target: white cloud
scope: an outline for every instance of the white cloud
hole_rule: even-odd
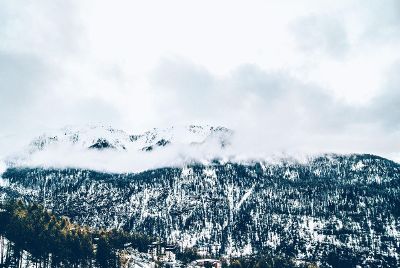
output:
[[[398,5],[396,0],[342,1],[210,1],[192,2],[175,0],[166,2],[150,1],[87,1],[44,1],[28,4],[25,0],[0,3],[0,82],[0,117],[2,122],[1,137],[10,133],[32,133],[69,124],[102,121],[130,131],[145,130],[154,126],[199,123],[222,124],[244,132],[248,143],[260,138],[266,141],[266,147],[257,147],[266,151],[285,150],[290,147],[302,150],[346,150],[365,151],[388,155],[400,149],[393,143],[398,136],[399,124],[397,114],[398,94],[394,93],[400,82],[389,73],[398,70],[396,63],[400,58],[399,20]],[[354,137],[365,137],[358,142]]]

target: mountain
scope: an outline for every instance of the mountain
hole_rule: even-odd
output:
[[[203,126],[181,126],[162,129],[154,129],[141,133],[134,134],[102,125],[88,125],[81,127],[68,127],[43,134],[35,138],[22,150],[10,155],[3,159],[7,167],[29,166],[62,168],[67,167],[81,168],[117,172],[137,172],[156,167],[167,166],[185,161],[189,158],[199,158],[204,155],[213,155],[224,150],[231,142],[233,131],[223,127]]]
[[[82,148],[106,149],[107,148],[121,150],[143,150],[147,147],[151,146],[156,147],[160,147],[165,146],[170,143],[195,144],[201,144],[211,139],[215,138],[219,140],[222,147],[227,143],[232,131],[224,127],[198,126],[193,125],[189,126],[173,127],[162,129],[155,129],[138,134],[129,134],[124,131],[101,125],[88,125],[80,128],[67,127],[49,134],[44,134],[36,138],[30,143],[29,152],[33,153],[37,151],[44,150],[52,146],[58,146],[63,145],[76,146]]]
[[[316,262],[323,267],[354,267],[358,265],[365,267],[398,267],[400,250],[400,164],[374,155],[358,154],[348,155],[326,154],[309,158],[301,162],[294,159],[281,159],[273,163],[266,161],[251,161],[239,163],[215,161],[208,163],[188,163],[182,166],[153,169],[138,173],[109,173],[77,168],[64,168],[9,167],[3,174],[0,183],[0,190],[3,195],[22,198],[27,201],[40,203],[57,214],[67,216],[76,222],[94,227],[114,227],[131,231],[137,231],[177,243],[183,248],[190,247],[218,256],[244,256],[252,254],[273,254],[304,261]],[[130,150],[129,144],[139,140],[150,141],[134,148],[141,150],[141,145],[153,145],[163,139],[172,143],[178,140],[163,134],[156,135],[149,134],[117,142],[111,139],[106,139],[112,150]],[[89,150],[97,141],[97,137],[89,140],[94,143],[79,143]],[[210,127],[201,140],[214,131]]]

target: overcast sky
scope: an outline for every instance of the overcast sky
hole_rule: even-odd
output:
[[[0,135],[3,141],[16,133],[32,134],[72,124],[102,123],[133,132],[139,132],[148,128],[187,124],[200,124],[223,125],[237,130],[249,144],[263,140],[262,150],[335,151],[377,153],[400,161],[400,0],[272,1],[187,1],[98,1],[59,1],[55,0],[27,1],[0,1]]]

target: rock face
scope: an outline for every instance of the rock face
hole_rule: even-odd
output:
[[[0,190],[4,195],[18,196],[30,201],[39,202],[56,213],[68,216],[77,222],[99,227],[114,227],[143,232],[178,243],[183,247],[196,246],[216,255],[243,255],[257,253],[280,254],[302,260],[319,262],[323,265],[340,265],[344,267],[359,265],[372,267],[379,265],[395,267],[399,265],[400,243],[400,164],[372,155],[323,155],[302,163],[292,160],[283,160],[277,163],[257,162],[244,164],[215,162],[207,165],[193,164],[178,168],[162,168],[135,174],[110,174],[78,169],[9,168],[2,176]]]

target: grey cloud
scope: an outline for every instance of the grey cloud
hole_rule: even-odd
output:
[[[168,113],[160,113],[160,120],[170,122],[193,122],[194,118],[203,118],[246,132],[239,136],[248,143],[263,140],[263,144],[246,145],[261,151],[276,150],[289,150],[295,148],[306,151],[314,149],[318,151],[389,153],[397,150],[395,146],[387,146],[399,135],[400,109],[400,97],[398,89],[400,81],[397,75],[399,68],[393,68],[392,74],[388,78],[388,83],[385,90],[370,103],[358,107],[339,100],[329,94],[317,85],[305,82],[290,76],[285,72],[268,72],[263,70],[256,65],[246,65],[240,66],[224,77],[212,76],[203,68],[186,62],[184,70],[179,74],[190,80],[186,83],[172,83],[168,80],[168,87],[164,87],[168,95],[175,97],[164,103],[163,111],[175,111],[173,117],[169,117]],[[174,75],[179,69],[172,60],[168,65],[163,65],[165,69],[174,70]],[[198,92],[187,90],[187,83],[194,83]],[[381,134],[391,138],[386,142],[376,140]],[[157,86],[162,87],[162,80],[158,80]],[[191,110],[203,106],[196,111]],[[205,76],[208,82],[204,83]],[[209,100],[204,103],[200,100]],[[198,94],[203,95],[198,99]]]
[[[162,59],[159,64],[150,77],[150,82],[157,95],[162,98],[159,103],[161,110],[168,111],[177,111],[177,108],[170,107],[177,104],[168,100],[172,97],[174,102],[179,99],[178,104],[184,111],[182,111],[186,114],[190,111],[194,118],[202,117],[206,107],[215,107],[217,98],[215,94],[217,94],[215,87],[216,85],[216,79],[204,68],[188,61],[178,58]],[[178,117],[181,112],[177,112]]]
[[[272,124],[284,131],[284,124],[289,128],[301,127],[315,130],[328,132],[333,130],[338,131],[345,129],[351,122],[357,118],[357,110],[343,103],[337,101],[316,85],[304,83],[292,77],[285,72],[267,72],[254,65],[249,64],[240,66],[224,77],[211,76],[206,69],[187,62],[176,61],[162,62],[153,75],[153,85],[157,90],[165,92],[169,97],[176,96],[168,101],[163,102],[163,111],[175,111],[173,119],[167,117],[164,121],[174,121],[184,118],[189,112],[190,116],[196,115],[202,118],[218,118],[228,124],[246,118],[252,117],[252,120],[261,124]]]
[[[358,1],[357,9],[363,10],[363,15],[365,18],[363,26],[364,28],[363,41],[369,41],[374,40],[379,41],[390,42],[394,40],[399,39],[400,29],[400,1],[396,0],[369,0],[365,1]]]
[[[0,74],[1,92],[2,96],[1,100],[3,104],[10,103],[10,99],[16,101],[26,100],[30,93],[30,89],[36,86],[40,79],[43,76],[46,69],[45,64],[39,59],[31,55],[11,54],[0,53]]]
[[[63,68],[64,60],[79,49],[80,33],[77,16],[77,10],[72,2],[46,0],[35,4],[29,1],[17,1],[1,1],[0,6],[0,52],[0,120],[2,124],[0,135],[5,135],[9,132],[22,131],[34,126],[38,126],[47,121],[47,118],[52,116],[57,108],[57,103],[45,101],[52,97],[60,86],[60,82],[65,75]]]
[[[66,124],[93,122],[103,122],[118,126],[125,115],[121,112],[136,113],[145,121],[154,119],[151,124],[171,124],[204,122],[242,128],[250,127],[247,139],[252,139],[254,133],[260,133],[259,139],[273,145],[284,147],[301,144],[303,140],[312,141],[319,133],[323,140],[343,136],[343,144],[347,145],[358,136],[366,133],[355,129],[360,125],[363,130],[372,130],[370,136],[374,138],[382,131],[396,137],[400,122],[399,67],[394,67],[384,91],[369,104],[361,107],[355,107],[335,99],[320,87],[289,76],[289,70],[267,71],[255,64],[241,65],[225,76],[214,75],[206,68],[183,58],[169,58],[162,60],[149,78],[150,88],[141,88],[142,84],[123,84],[130,72],[122,67],[109,65],[103,68],[80,50],[85,41],[79,26],[79,17],[73,1],[46,0],[38,4],[31,4],[27,1],[5,1],[0,4],[0,89],[0,137],[6,128],[20,131],[26,124],[39,129],[42,125],[62,126]],[[361,45],[350,46],[346,24],[339,16],[319,14],[297,19],[290,27],[300,49],[315,60],[323,60],[326,55],[333,59],[350,58],[350,54]],[[365,38],[374,38],[389,42],[397,38],[395,33],[400,33],[399,7],[400,2],[396,0],[368,0],[360,2],[355,13],[365,12],[369,18],[355,18],[365,29]],[[104,93],[109,84],[111,90],[130,90],[131,96],[140,98],[140,90],[149,90],[150,99],[143,103],[154,101],[149,109],[120,107],[127,105],[115,98],[109,101],[83,94],[76,96],[72,94],[89,87],[101,86]],[[75,70],[67,73],[75,67],[82,67],[82,74]],[[375,141],[369,138],[365,143],[366,147]],[[68,68],[63,68],[64,60],[69,62]],[[381,49],[380,45],[372,48]]]
[[[118,127],[121,122],[121,118],[123,117],[115,106],[102,99],[94,98],[81,98],[77,100],[70,99],[68,100],[57,98],[52,98],[43,103],[40,113],[46,116],[46,120],[53,122],[53,125],[58,125],[58,128],[68,124],[72,125],[75,124],[85,124],[89,122],[96,123],[102,123],[111,125]]]
[[[10,54],[5,54],[0,52],[0,106],[1,108],[0,119],[3,129],[9,126],[23,123],[18,119],[23,116],[36,101],[38,97],[46,91],[46,79],[48,79],[51,72],[48,66],[38,58],[30,55]]]
[[[349,49],[347,33],[343,23],[336,17],[333,17],[321,15],[312,15],[295,20],[291,25],[291,29],[299,48],[300,49],[308,53],[314,54],[325,53],[330,56],[335,57],[341,57],[345,56]]]
[[[78,102],[73,104],[75,111],[75,115],[71,116],[70,121],[72,122],[76,121],[76,118],[80,117],[80,123],[84,124],[88,122],[98,122],[115,126],[116,127],[120,126],[123,115],[119,111],[117,107],[111,103],[101,99],[92,98],[88,99],[83,99]],[[72,109],[67,109],[68,111]]]
[[[183,93],[189,91],[205,90],[211,86],[214,82],[212,75],[204,68],[188,61],[178,58],[170,58],[168,59],[163,59],[154,71],[152,77],[152,83],[156,86],[160,86],[170,88],[174,88],[181,89]]]
[[[45,56],[58,57],[60,54],[64,56],[69,53],[73,53],[80,49],[82,35],[82,31],[79,22],[79,16],[77,8],[73,1],[49,0],[45,0],[38,3],[34,3],[29,1],[17,0],[15,1],[2,1],[0,4],[0,38],[2,41],[0,45],[0,49],[4,51],[23,53],[33,53],[39,56]]]
[[[229,88],[229,90],[236,90],[241,93],[245,92],[247,93],[251,93],[262,96],[266,100],[272,100],[277,98],[286,92],[291,83],[291,79],[287,75],[280,72],[266,72],[260,69],[258,66],[250,64],[239,66],[239,67],[233,71],[225,81],[228,84],[224,86]]]
[[[371,100],[369,107],[366,107],[365,115],[368,119],[380,124],[388,130],[393,131],[400,131],[400,79],[399,75],[400,71],[400,61],[399,63],[394,64],[391,69],[387,76],[386,82],[383,88],[384,88],[376,97]]]
[[[253,94],[258,98],[259,102],[264,108],[265,113],[273,113],[277,110],[284,112],[286,116],[296,122],[300,121],[310,127],[317,127],[325,131],[331,131],[332,128],[341,129],[346,128],[351,121],[357,117],[357,110],[343,103],[336,100],[317,85],[303,82],[291,76],[286,72],[282,71],[270,72],[263,71],[259,67],[252,65],[246,65],[240,67],[229,76],[224,86],[233,91],[237,91],[235,98],[241,100],[248,94]]]

